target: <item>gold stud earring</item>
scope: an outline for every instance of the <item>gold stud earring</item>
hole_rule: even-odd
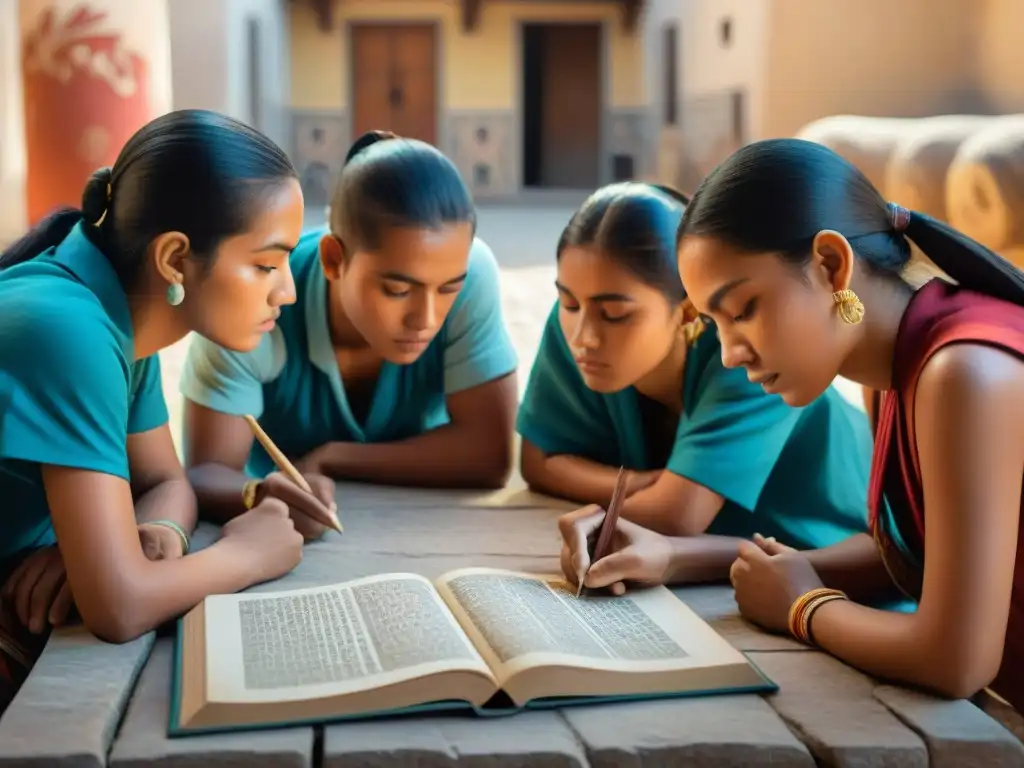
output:
[[[685,344],[688,346],[692,346],[700,335],[704,332],[705,328],[703,321],[699,317],[684,324],[682,328]]]
[[[847,289],[843,289],[832,294],[833,301],[837,306],[839,316],[843,322],[853,325],[860,323],[864,317],[865,309],[861,301],[854,291]]]

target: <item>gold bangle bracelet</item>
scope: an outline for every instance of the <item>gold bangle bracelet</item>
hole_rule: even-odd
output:
[[[249,480],[244,485],[242,491],[242,498],[243,504],[246,510],[250,510],[255,504],[257,491],[261,481],[259,480]]]
[[[791,605],[788,618],[788,627],[791,635],[796,639],[806,644],[810,645],[810,639],[808,635],[807,624],[811,610],[820,599],[827,598],[833,599],[835,598],[846,599],[846,594],[839,590],[821,587],[809,591],[798,597]]]

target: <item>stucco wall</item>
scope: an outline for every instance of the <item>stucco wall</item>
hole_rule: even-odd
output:
[[[227,78],[225,74],[228,66],[226,39],[226,9],[223,0],[174,0],[169,5],[172,72],[173,104],[175,109],[198,109],[223,110],[227,102]]]
[[[287,0],[173,0],[169,3],[171,27],[174,108],[200,108],[216,110],[257,126],[272,139],[285,147],[290,146],[289,93],[289,13]],[[250,115],[249,33],[247,23],[254,18],[259,24],[259,75],[261,94],[259,116]]]
[[[791,135],[810,121],[826,115],[842,113],[914,117],[951,112],[983,111],[987,106],[979,85],[975,54],[984,8],[977,0],[817,0],[772,0],[764,101],[763,123],[755,138]]]
[[[771,0],[661,0],[673,8],[679,25],[679,80],[681,84],[679,137],[680,147],[671,152],[681,158],[670,162],[679,166],[677,182],[690,191],[718,160],[761,132],[766,103],[764,85],[769,45]],[[727,37],[722,33],[725,26],[729,28]]]
[[[975,52],[979,86],[992,109],[997,112],[1024,112],[1024,18],[1024,3],[1019,0],[978,0],[981,12],[978,24],[980,28]]]
[[[25,193],[25,175],[26,171],[22,84],[17,0],[0,0],[0,202],[0,246],[22,235],[26,224]]]
[[[640,35],[626,34],[621,23],[621,7],[614,3],[484,3],[477,29],[468,34],[462,32],[458,4],[447,0],[345,0],[335,6],[335,29],[326,33],[318,29],[314,11],[309,4],[295,3],[291,15],[291,105],[297,109],[346,109],[349,105],[347,37],[344,30],[347,22],[355,20],[435,20],[441,22],[442,36],[441,92],[444,106],[450,109],[511,109],[516,103],[520,70],[515,24],[521,21],[574,20],[609,22],[609,106],[617,109],[645,106]]]
[[[443,0],[345,0],[334,5],[333,29],[326,33],[318,28],[317,16],[309,3],[293,3],[291,10],[291,99],[295,156],[313,199],[325,196],[326,180],[337,173],[340,157],[351,140],[351,104],[349,64],[349,23],[356,21],[431,21],[440,25],[438,144],[455,161],[478,197],[501,197],[516,193],[521,185],[520,96],[521,64],[519,32],[521,22],[576,21],[603,23],[605,88],[602,133],[602,173],[608,175],[614,153],[633,155],[640,174],[651,165],[648,100],[645,90],[642,35],[624,30],[621,4],[605,2],[484,2],[476,30],[466,34],[462,29],[459,3]],[[474,167],[487,166],[486,182],[478,182]]]
[[[1024,50],[1019,33],[1024,27],[1024,4],[1018,0],[667,0],[650,0],[653,10],[648,33],[651,48],[661,49],[656,27],[674,18],[680,26],[679,79],[682,85],[679,148],[667,140],[673,132],[660,131],[659,175],[667,179],[676,154],[684,156],[683,167],[704,171],[728,153],[734,130],[728,119],[730,95],[744,92],[743,141],[790,135],[817,118],[833,114],[852,114],[914,117],[946,113],[999,113],[1024,111]],[[719,28],[725,17],[731,21],[732,43],[723,47]],[[656,68],[648,52],[648,72]],[[652,99],[661,98],[655,85]]]

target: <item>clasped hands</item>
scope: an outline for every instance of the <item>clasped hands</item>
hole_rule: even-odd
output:
[[[75,604],[67,581],[65,567],[58,547],[54,544],[32,552],[13,570],[0,590],[0,600],[13,610],[20,623],[34,634],[40,634],[50,627],[61,626],[67,622]],[[170,527],[160,524],[143,522],[137,527],[143,553],[150,560],[176,559],[182,557],[184,544],[179,533]]]

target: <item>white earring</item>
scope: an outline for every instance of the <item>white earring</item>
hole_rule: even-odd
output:
[[[185,290],[182,284],[178,283],[171,283],[167,289],[167,302],[172,306],[177,306],[181,304],[185,297]]]

